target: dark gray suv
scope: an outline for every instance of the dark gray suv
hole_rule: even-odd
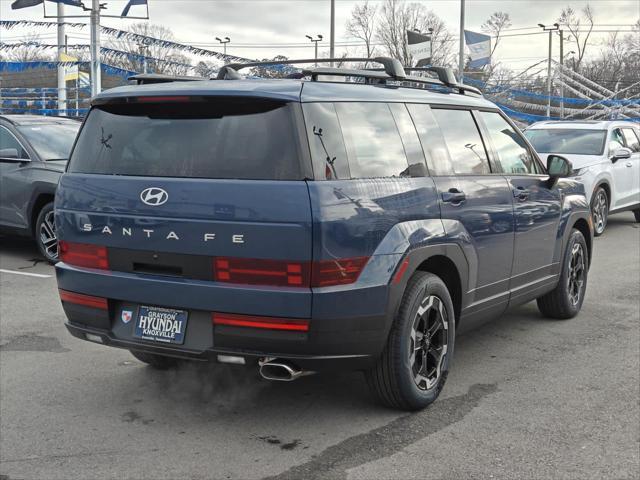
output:
[[[56,262],[58,255],[58,248],[53,217],[53,203],[55,192],[60,176],[64,170],[73,144],[80,126],[80,122],[69,118],[49,117],[34,115],[2,115],[0,119],[0,230],[4,233],[33,236],[42,254],[49,262]]]

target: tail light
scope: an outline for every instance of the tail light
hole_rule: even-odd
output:
[[[106,247],[92,244],[86,244],[61,241],[59,243],[60,258],[63,262],[72,265],[82,267],[101,269],[105,270],[109,269],[109,265]]]
[[[368,257],[360,257],[348,259],[336,259],[313,262],[303,262],[225,257],[218,257],[213,260],[214,277],[216,281],[229,283],[271,286],[310,287],[321,287],[354,283],[358,278],[362,270],[368,261]]]
[[[314,263],[312,278],[312,286],[317,287],[350,284],[355,282],[358,278],[362,270],[368,261],[368,257],[355,257],[357,258],[324,260],[320,261]]]
[[[212,323],[215,325],[223,325],[263,329],[280,330],[307,332],[309,329],[309,320],[284,318],[268,317],[220,313],[212,313]]]
[[[220,257],[219,257],[214,259],[214,277],[216,281],[240,284],[275,286],[292,286],[296,287],[309,286],[310,280],[310,271],[308,262],[296,262],[273,260]]]
[[[104,310],[108,310],[108,300],[102,297],[98,297],[82,294],[77,293],[59,289],[59,293],[61,301],[83,306]]]

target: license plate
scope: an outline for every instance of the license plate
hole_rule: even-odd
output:
[[[138,310],[138,315],[136,320],[134,336],[141,339],[150,341],[174,344],[183,344],[188,318],[188,312],[183,310],[171,309],[158,307],[140,306]]]

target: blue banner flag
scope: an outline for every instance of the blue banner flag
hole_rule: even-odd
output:
[[[127,4],[122,12],[121,16],[127,16],[131,7],[135,5],[148,5],[146,0],[129,0]]]
[[[465,38],[465,42],[469,50],[469,54],[471,61],[468,66],[475,69],[491,63],[491,37],[488,35],[477,33],[466,30],[464,32]]]
[[[44,0],[16,0],[12,3],[11,7],[13,10],[31,7],[37,5],[42,4]],[[60,3],[65,4],[71,6],[81,7],[82,5],[81,0],[47,0],[54,3]]]

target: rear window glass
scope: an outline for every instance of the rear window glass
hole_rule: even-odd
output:
[[[293,180],[302,178],[292,112],[288,105],[280,102],[257,100],[218,99],[202,102],[155,104],[131,104],[109,105],[92,109],[81,132],[70,162],[69,171],[79,173],[166,177]]]
[[[525,131],[525,135],[532,144],[537,152],[545,153],[588,155],[600,155],[603,153],[607,134],[606,130],[568,129],[530,129]]]
[[[383,103],[337,103],[335,105],[348,154],[351,178],[366,178],[404,176],[408,176],[408,163],[400,135],[388,105]]]

